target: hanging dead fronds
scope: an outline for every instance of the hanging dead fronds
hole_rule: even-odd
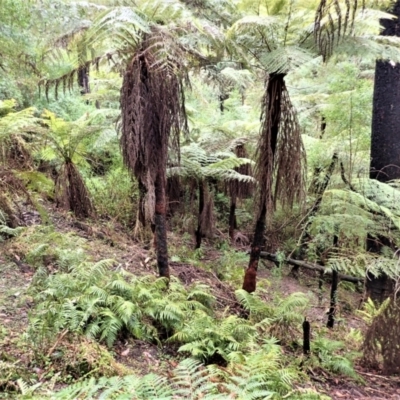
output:
[[[63,75],[53,79],[41,79],[38,84],[39,97],[43,88],[44,90],[47,102],[49,100],[48,96],[51,88],[54,88],[54,92],[55,98],[57,101],[60,85],[62,88],[63,95],[67,90],[70,91],[72,90],[76,82],[79,86],[84,88],[85,90],[88,89],[88,83],[83,84],[82,75],[82,71],[86,71],[88,73],[92,65],[98,72],[99,68],[100,62],[104,60],[111,61],[115,64],[113,57],[114,53],[107,53],[97,57],[85,62],[81,62],[80,65],[64,74]]]
[[[285,85],[282,92],[281,105],[281,114],[276,154],[276,160],[274,164],[274,177],[275,181],[274,196],[274,204],[278,200],[284,205],[292,206],[295,200],[301,200],[304,195],[305,175],[305,159],[306,155],[302,141],[300,128],[296,113],[290,99],[286,86]]]
[[[357,10],[365,8],[365,0],[345,0],[344,2],[339,0],[321,0],[317,9],[314,22],[314,36],[315,42],[324,61],[331,56],[335,45],[339,44],[342,38],[346,35],[352,35],[354,28],[354,24]]]
[[[167,55],[166,43],[159,40],[165,39],[166,32],[161,32],[157,30],[144,39],[140,48],[134,55],[125,72],[121,92],[121,104],[122,116],[120,128],[122,133],[120,143],[125,164],[146,188],[148,197],[154,192],[154,183],[158,172],[166,170],[168,149],[179,150],[179,133],[187,128],[187,124],[184,103],[183,81],[181,59],[178,54],[172,52]],[[148,218],[153,219],[154,209],[151,209]]]
[[[73,212],[79,218],[87,218],[95,215],[94,208],[88,191],[81,175],[76,167],[71,161],[67,161],[62,166],[56,182],[56,202],[57,206]]]
[[[365,338],[363,346],[364,361],[370,366],[377,368],[382,366],[384,374],[392,375],[400,372],[400,306],[399,299],[392,297],[388,303],[384,303],[368,329]]]
[[[267,210],[270,210],[278,198],[283,204],[291,206],[296,199],[300,199],[304,191],[304,170],[305,152],[302,144],[299,124],[284,81],[284,74],[271,74],[268,78],[266,83],[267,89],[262,100],[261,130],[256,157],[257,161],[255,174],[260,186],[260,210],[266,205]]]

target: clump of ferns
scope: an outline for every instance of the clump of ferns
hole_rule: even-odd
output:
[[[309,297],[303,293],[293,293],[282,299],[278,299],[271,303],[262,298],[263,291],[259,289],[257,293],[251,294],[241,289],[235,292],[237,299],[243,307],[249,314],[249,320],[254,323],[255,328],[261,333],[265,333],[278,338],[283,345],[292,342],[299,334],[300,326],[303,321],[306,310],[309,305]]]
[[[56,393],[52,393],[52,398],[65,400],[81,398],[115,398],[120,399],[133,398],[137,400],[162,400],[186,399],[221,400],[229,398],[259,400],[263,399],[316,400],[326,400],[327,398],[310,389],[294,388],[295,384],[300,380],[297,370],[285,368],[280,361],[281,357],[280,347],[271,340],[263,345],[260,353],[250,355],[241,363],[222,369],[215,366],[206,367],[197,360],[192,358],[181,361],[175,369],[169,372],[168,377],[156,374],[149,374],[142,377],[134,375],[118,377],[85,380],[73,384]]]
[[[356,372],[354,368],[354,360],[362,354],[354,351],[347,351],[345,343],[341,341],[334,340],[320,336],[317,336],[312,342],[312,350],[311,357],[303,362],[306,364],[304,365],[311,369],[321,369],[329,373],[347,376],[357,380],[363,380]]]
[[[207,287],[198,285],[186,290],[176,279],[172,278],[169,285],[166,279],[157,279],[152,276],[138,278],[124,271],[116,272],[111,271],[113,260],[104,260],[94,264],[86,262],[71,267],[68,272],[48,276],[42,284],[44,288],[35,295],[36,307],[31,317],[28,333],[37,346],[46,347],[59,332],[65,331],[84,335],[90,339],[97,339],[111,347],[119,337],[130,336],[139,339],[159,342],[172,335],[190,321],[195,313],[200,311],[207,315],[212,312],[211,306],[214,300]]]
[[[179,348],[179,352],[189,353],[193,357],[198,359],[206,363],[226,364],[233,356],[242,358],[244,353],[255,339],[257,332],[256,328],[248,321],[239,317],[232,315],[218,319],[206,314],[201,310],[197,310],[194,314],[191,320],[187,323],[168,340],[171,342],[185,343]]]

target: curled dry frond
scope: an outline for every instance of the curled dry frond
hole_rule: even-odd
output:
[[[158,174],[164,174],[167,162],[168,149],[171,148],[176,151],[179,149],[179,136],[182,129],[187,130],[187,124],[184,103],[183,81],[187,77],[184,73],[183,56],[178,48],[173,45],[173,39],[165,29],[159,27],[152,30],[151,34],[145,35],[141,46],[133,56],[126,70],[121,91],[121,104],[122,116],[120,127],[122,133],[120,142],[125,164],[145,187],[147,191],[148,200],[154,197],[154,183]],[[154,207],[148,207],[149,219],[153,219]]]

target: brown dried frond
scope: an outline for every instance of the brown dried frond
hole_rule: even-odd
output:
[[[304,170],[305,152],[302,144],[299,124],[286,87],[283,74],[271,74],[267,80],[265,93],[263,97],[260,135],[256,157],[257,161],[255,174],[259,183],[260,203],[265,205],[270,211],[278,198],[284,205],[292,206],[294,200],[301,198],[304,191]]]
[[[73,212],[79,218],[85,218],[93,216],[95,213],[93,205],[91,201],[90,196],[82,177],[76,167],[72,162],[69,161],[64,163],[62,167],[56,182],[56,202],[57,206]]]
[[[365,0],[360,1],[356,0],[345,0],[344,4],[338,0],[321,0],[317,9],[314,22],[314,38],[320,53],[325,61],[328,58],[332,55],[334,45],[339,43],[343,36],[352,34],[354,29],[354,23],[357,10],[361,7],[361,9],[365,8]]]
[[[185,76],[182,75],[183,66],[178,55],[172,52],[167,55],[166,51],[172,49],[166,45],[162,39],[169,40],[156,31],[144,39],[141,47],[132,58],[124,75],[120,101],[122,111],[120,128],[122,133],[120,143],[125,164],[146,188],[148,193],[154,193],[154,184],[157,174],[165,172],[167,163],[168,149],[179,150],[179,137],[182,129],[186,129],[187,124],[184,103],[183,80]],[[153,218],[154,208],[150,213],[149,218]]]
[[[274,165],[274,178],[275,182],[274,197],[274,204],[278,198],[283,205],[292,206],[295,200],[300,200],[304,197],[305,175],[305,159],[306,155],[301,138],[301,132],[296,113],[290,99],[286,87],[283,88],[281,103],[281,114],[277,147]]]
[[[392,297],[388,305],[384,309],[373,321],[366,334],[363,346],[364,361],[369,365],[376,368],[382,365],[384,374],[398,374],[400,370],[400,300]]]

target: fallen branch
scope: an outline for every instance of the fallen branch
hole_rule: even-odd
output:
[[[313,264],[302,261],[297,260],[290,258],[286,258],[285,261],[287,263],[294,266],[322,272],[328,275],[332,275],[332,272],[326,270],[326,268],[318,264],[313,263]],[[339,274],[339,279],[343,281],[347,281],[353,283],[364,282],[364,278],[355,277],[346,275]],[[261,252],[260,255],[261,258],[266,259],[275,263],[278,263],[279,261],[275,254],[270,253],[266,252]]]

